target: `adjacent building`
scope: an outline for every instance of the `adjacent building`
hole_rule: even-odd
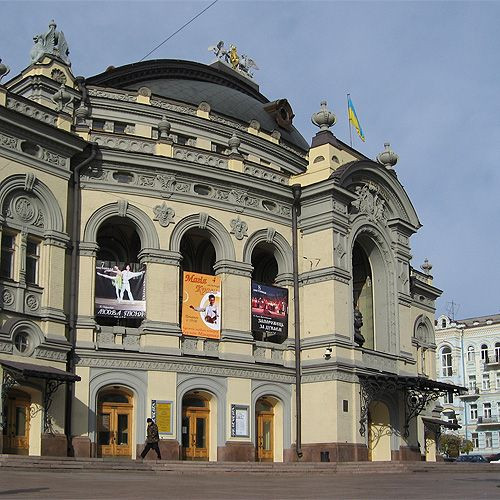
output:
[[[310,144],[294,126],[292,104],[283,96],[270,102],[250,75],[251,62],[238,56],[236,48],[213,47],[218,60],[210,65],[178,60],[153,60],[122,66],[88,78],[73,76],[64,36],[52,22],[47,33],[36,36],[29,67],[0,86],[0,163],[1,291],[0,362],[2,369],[2,449],[4,453],[134,457],[144,444],[146,418],[152,417],[159,426],[164,459],[274,461],[436,459],[435,441],[442,423],[434,407],[439,396],[457,388],[435,380],[434,300],[440,295],[426,266],[423,273],[411,267],[410,238],[421,226],[413,206],[394,169],[397,157],[388,146],[374,161],[336,138],[331,129],[336,119],[324,101],[312,120],[320,128]]]
[[[442,398],[443,414],[449,420],[454,421],[461,426],[458,432],[473,443],[474,451],[486,455],[500,453],[500,313],[494,315],[455,320],[443,315],[437,319],[436,328],[437,361],[438,379],[444,382],[466,387],[468,391],[458,396],[449,393]]]

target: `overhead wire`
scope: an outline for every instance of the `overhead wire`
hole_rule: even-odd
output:
[[[214,0],[213,2],[201,11],[182,26],[163,41],[158,45],[142,58],[138,61],[140,62],[142,61],[154,52],[172,38],[190,24],[199,17],[205,12],[218,2],[218,0]]]

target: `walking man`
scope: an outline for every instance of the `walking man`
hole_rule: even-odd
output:
[[[159,434],[158,427],[150,417],[147,420],[148,427],[147,428],[147,433],[146,446],[141,454],[141,458],[144,459],[150,449],[154,449],[156,453],[159,460],[161,460],[161,455],[159,447]]]

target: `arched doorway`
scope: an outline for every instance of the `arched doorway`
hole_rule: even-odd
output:
[[[184,460],[205,461],[209,461],[209,435],[210,411],[209,404],[210,396],[200,391],[192,391],[183,396],[182,407],[182,457]]]
[[[392,432],[390,422],[389,410],[386,404],[380,401],[375,401],[369,406],[368,445],[369,459],[372,461],[391,461],[391,442]]]
[[[18,390],[10,390],[4,402],[3,414],[6,421],[3,427],[3,452],[8,454],[29,455],[29,439],[30,419],[31,397],[27,394]]]
[[[274,419],[275,415],[274,408],[275,403],[270,397],[262,397],[257,400],[255,409],[256,421],[255,427],[256,431],[256,443],[255,447],[256,451],[256,461],[263,462],[272,462],[274,459],[275,444],[274,433]]]
[[[97,403],[97,455],[100,457],[132,457],[132,435],[133,403],[133,396],[130,390],[119,386],[113,386],[104,388],[99,391]]]

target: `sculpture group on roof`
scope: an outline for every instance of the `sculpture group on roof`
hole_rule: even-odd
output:
[[[44,34],[39,34],[34,36],[33,39],[35,43],[30,52],[31,59],[31,63],[34,64],[42,61],[43,57],[47,54],[56,56],[69,66],[71,66],[69,58],[69,48],[64,35],[63,31],[56,31],[56,24],[53,19],[49,25],[48,31]]]
[[[230,44],[229,49],[224,46],[224,41],[219,41],[216,45],[208,48],[209,51],[213,51],[217,58],[222,61],[231,66],[233,70],[239,71],[249,77],[253,78],[252,68],[258,70],[259,68],[253,59],[244,54],[238,54],[236,45]]]

